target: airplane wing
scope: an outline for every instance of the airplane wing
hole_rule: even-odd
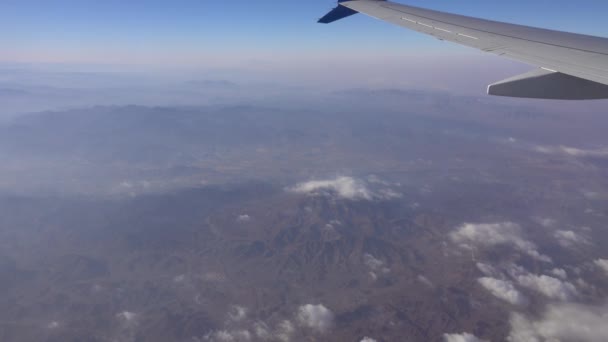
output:
[[[487,20],[414,7],[383,0],[340,0],[337,7],[318,21],[322,23],[329,23],[357,13],[361,13],[403,27],[433,36],[439,39],[449,41],[537,66],[536,70],[495,83],[488,87],[488,94],[502,96],[534,98],[575,100],[608,98],[608,39],[604,38],[531,27]]]

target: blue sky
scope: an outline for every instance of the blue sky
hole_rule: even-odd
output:
[[[466,49],[434,40],[360,15],[329,25],[316,24],[316,20],[336,4],[331,0],[296,1],[292,0],[234,0],[230,1],[184,0],[147,1],[139,0],[1,0],[0,5],[0,62],[104,63],[111,64],[157,64],[162,65],[208,63],[237,63],[243,60],[262,60],[321,59],[328,54],[338,59],[354,55],[369,56],[409,54],[423,46],[426,54],[463,54],[476,53]],[[409,4],[493,19],[591,34],[608,36],[608,22],[604,19],[608,9],[608,2],[603,0],[512,0],[508,1],[486,0],[400,0]]]

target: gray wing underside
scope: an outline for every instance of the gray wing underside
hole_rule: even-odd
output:
[[[489,87],[489,94],[508,96],[563,99],[587,99],[608,98],[608,39],[486,20],[431,10],[380,0],[353,0],[340,2],[340,6],[406,28],[430,35],[442,40],[449,41],[537,66],[541,69],[503,81]]]

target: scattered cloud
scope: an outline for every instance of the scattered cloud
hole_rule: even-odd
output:
[[[283,342],[289,342],[294,334],[295,332],[295,328],[293,324],[289,320],[285,320],[278,324],[275,335],[277,339]]]
[[[251,217],[249,215],[245,214],[242,214],[237,217],[237,222],[243,223],[251,221]]]
[[[523,306],[527,304],[527,298],[517,290],[513,284],[509,281],[503,280],[487,277],[478,278],[478,282],[487,290],[496,297],[514,305]]]
[[[551,270],[551,274],[552,274],[563,280],[567,279],[567,273],[564,269],[558,268],[554,268],[556,269]]]
[[[568,341],[582,341],[595,342],[608,341],[608,306],[596,307],[569,303],[571,304],[555,304],[549,305],[542,317],[536,320],[521,314],[513,314],[511,318],[511,330],[508,340],[512,342]]]
[[[209,334],[205,336],[204,340],[214,342],[247,342],[252,340],[252,334],[248,330],[244,330],[228,331],[223,330],[221,331],[216,331]]]
[[[480,339],[473,335],[469,333],[464,333],[460,334],[445,334],[443,335],[444,339],[445,342],[482,342],[484,341]]]
[[[429,279],[422,275],[418,275],[417,280],[418,278],[418,281],[427,286],[431,288],[434,288],[434,285]]]
[[[521,227],[518,224],[510,222],[501,222],[503,223],[482,224],[466,223],[462,225],[454,232],[450,234],[451,239],[463,248],[472,249],[476,247],[490,247],[498,245],[510,245],[522,252],[538,260],[546,262],[551,262],[551,258],[538,252],[536,244],[524,239]]]
[[[517,280],[520,285],[538,292],[549,298],[566,301],[578,296],[578,292],[575,286],[570,283],[559,279],[544,275],[539,275],[527,274],[517,276]]]
[[[341,176],[333,179],[323,180],[313,180],[306,182],[300,183],[287,190],[294,192],[314,195],[333,194],[343,199],[356,200],[386,200],[401,197],[401,194],[389,188],[381,188],[374,190],[370,187],[368,182],[351,177]]]
[[[584,149],[565,146],[535,146],[533,149],[537,152],[548,154],[560,154],[575,157],[608,157],[608,148],[590,149]]]
[[[576,245],[584,244],[588,244],[589,240],[585,237],[571,230],[557,230],[553,234],[558,243],[564,247],[572,247]]]
[[[262,321],[253,321],[249,319],[248,309],[242,306],[234,305],[229,309],[223,328],[216,330],[210,332],[201,338],[201,340],[213,342],[238,342],[261,341],[290,342],[297,340],[301,337],[311,334],[322,334],[328,332],[334,324],[334,316],[333,312],[322,304],[315,305],[311,304],[299,306],[294,314],[295,316],[295,321],[286,319],[275,322],[274,327],[269,323]]]
[[[51,321],[53,322],[50,322],[47,326],[48,329],[53,330],[59,328],[60,325],[59,322],[55,321]]]
[[[328,192],[332,192],[342,198],[354,200],[358,200],[362,199],[367,200],[372,200],[372,193],[363,182],[357,180],[351,177],[346,177],[339,177],[329,180],[315,180],[297,184],[291,190],[298,193],[317,194]]]
[[[548,228],[551,227],[556,226],[554,225],[558,222],[554,219],[550,218],[537,218],[536,221],[543,226]]]
[[[253,326],[253,333],[254,331],[256,337],[262,340],[268,340],[272,338],[272,334],[269,327],[266,323],[262,322],[255,322]]]
[[[229,321],[238,322],[242,321],[247,318],[247,308],[241,306],[235,305],[233,305],[228,314]]]
[[[599,259],[594,261],[595,265],[599,267],[601,269],[608,275],[608,259]]]
[[[378,341],[374,339],[369,337],[365,337],[359,342],[376,342]]]
[[[386,267],[384,262],[376,258],[372,255],[368,253],[363,255],[364,260],[364,264],[368,267],[370,277],[375,281],[379,276],[384,275],[390,273],[390,268]]]
[[[578,296],[578,290],[573,284],[565,280],[567,276],[566,272],[562,269],[554,269],[550,272],[563,279],[560,279],[546,275],[536,275],[529,272],[524,268],[515,264],[510,264],[506,270],[507,272],[517,284],[540,293],[549,298],[559,300],[567,301]]]
[[[213,342],[237,342],[260,341],[270,341],[291,342],[296,332],[296,327],[288,320],[284,320],[278,323],[273,330],[267,323],[262,321],[253,322],[247,322],[243,310],[236,310],[234,306],[229,313],[230,319],[225,322],[225,327],[220,330],[213,331],[204,336],[202,340]]]
[[[480,272],[481,272],[486,276],[492,277],[496,277],[499,273],[493,266],[483,263],[479,262],[475,264],[477,265],[476,266]]]
[[[323,333],[329,330],[333,324],[334,316],[331,310],[330,310],[321,304],[317,305],[307,304],[300,307],[298,311],[297,318],[299,324],[303,327],[309,328],[317,332]]]
[[[120,320],[126,323],[130,323],[134,322],[137,318],[137,314],[134,313],[129,311],[124,311],[115,315]]]

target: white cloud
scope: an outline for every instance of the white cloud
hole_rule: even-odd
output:
[[[484,341],[480,339],[473,335],[469,333],[464,333],[460,334],[445,334],[443,335],[444,339],[445,342],[482,342]]]
[[[365,265],[369,267],[370,269],[375,270],[380,268],[384,266],[384,262],[374,257],[373,255],[367,253],[365,254],[364,255],[364,261]]]
[[[339,197],[356,200],[359,199],[364,199],[368,200],[372,199],[372,194],[363,182],[357,180],[351,177],[346,177],[342,176],[329,180],[315,180],[297,184],[297,185],[290,190],[300,193],[316,194],[326,192],[328,191],[336,193]]]
[[[364,264],[369,268],[369,273],[372,279],[376,280],[380,274],[381,275],[390,273],[390,268],[386,267],[384,262],[374,257],[373,255],[367,253],[363,255],[364,260]]]
[[[549,228],[549,227],[553,227],[557,222],[555,219],[549,218],[537,218],[537,222],[539,223],[543,226]]]
[[[539,275],[528,274],[524,275],[520,275],[516,277],[518,283],[522,286],[529,288],[542,294],[549,298],[567,301],[577,296],[578,292],[575,286],[570,283],[559,279],[544,275]]]
[[[403,197],[403,194],[400,193],[388,188],[384,189],[380,189],[376,191],[375,197],[382,199],[394,199]]]
[[[239,322],[243,320],[247,317],[247,308],[241,306],[235,305],[233,306],[232,306],[228,314],[229,321],[230,320],[235,322]]]
[[[384,185],[389,185],[389,183],[380,179],[378,176],[374,175],[370,175],[367,177],[367,181],[370,183],[372,183]]]
[[[573,156],[578,156],[585,157],[589,156],[594,157],[604,157],[608,156],[608,148],[594,149],[581,149],[563,146],[559,147],[563,153]]]
[[[594,261],[595,265],[599,267],[601,269],[608,275],[608,259],[599,259]]]
[[[571,230],[559,230],[553,233],[555,238],[559,244],[565,247],[570,247],[574,246],[578,244],[586,244],[590,242],[583,236]]]
[[[568,278],[566,272],[562,269],[555,268],[550,272],[563,279],[560,279],[545,275],[537,275],[529,273],[525,268],[515,264],[511,264],[505,268],[507,272],[520,286],[522,286],[538,292],[551,299],[568,300],[578,296],[577,288],[571,283],[564,280]]]
[[[381,188],[373,191],[365,181],[359,180],[352,177],[341,176],[333,179],[323,180],[316,180],[300,183],[288,189],[293,192],[300,193],[317,195],[331,193],[336,195],[341,198],[355,200],[391,199],[401,197],[401,194],[389,188]]]
[[[551,273],[552,274],[563,280],[567,279],[567,275],[566,271],[560,268],[556,268],[552,270]]]
[[[551,259],[547,256],[539,253],[535,244],[524,239],[521,227],[517,224],[510,222],[501,222],[503,223],[483,224],[478,224],[466,223],[460,226],[456,231],[451,233],[450,236],[454,242],[458,243],[462,247],[470,249],[477,247],[490,247],[498,245],[510,245],[519,250],[538,260],[551,263]]]
[[[246,223],[244,222],[248,222],[252,219],[251,218],[249,215],[245,214],[242,214],[237,217],[237,222]]]
[[[137,316],[138,315],[134,313],[129,311],[124,311],[122,312],[117,314],[116,317],[124,322],[128,323],[133,322],[136,320]]]
[[[576,157],[608,157],[608,148],[590,149],[583,149],[565,146],[535,146],[534,150],[541,153],[550,154],[561,154]]]
[[[365,337],[359,342],[376,342],[378,341],[374,339],[369,337]]]
[[[476,262],[476,266],[480,272],[482,272],[485,276],[494,277],[498,275],[499,273],[495,268],[490,265],[478,262],[477,264]]]
[[[608,306],[594,307],[576,304],[553,304],[548,307],[543,315],[540,319],[536,320],[524,316],[520,314],[514,314],[511,318],[511,330],[508,340],[512,342],[568,341],[604,342],[608,340]]]
[[[487,277],[483,277],[478,279],[478,281],[482,286],[496,297],[514,305],[518,305],[522,306],[527,304],[527,300],[525,296],[520,293],[514,286],[511,282],[503,280]]]
[[[289,342],[295,332],[295,328],[293,324],[288,320],[283,320],[278,326],[276,330],[276,334],[275,335],[277,339],[283,342]]]
[[[241,330],[231,331],[222,330],[222,331],[213,332],[205,336],[205,340],[213,342],[247,342],[252,340],[252,335],[249,331],[245,330]]]
[[[429,279],[422,275],[418,275],[417,280],[418,278],[418,281],[427,286],[431,288],[434,288],[434,285]]]
[[[269,328],[267,324],[263,322],[255,322],[253,326],[253,330],[255,334],[259,339],[264,340],[268,340],[272,338],[272,335]]]
[[[511,277],[516,279],[518,276],[523,275],[529,274],[529,272],[524,268],[523,267],[513,263],[509,264],[504,267],[506,271]]]
[[[55,321],[51,321],[53,322],[50,322],[47,326],[48,329],[53,330],[59,328],[60,325],[59,322]]]
[[[307,304],[300,307],[298,311],[297,318],[300,325],[318,332],[323,333],[329,330],[333,324],[334,314],[327,308],[321,304],[317,305]]]

